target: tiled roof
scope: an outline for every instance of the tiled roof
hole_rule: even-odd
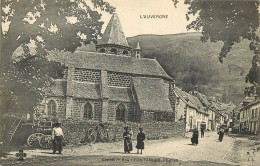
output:
[[[72,83],[68,83],[67,86],[67,96],[71,96],[79,98],[99,99],[101,98],[101,96],[100,85],[91,83],[78,82],[74,82]]]
[[[201,101],[201,102],[207,106],[207,107],[210,106],[210,102],[208,100],[206,96],[198,92],[197,95],[197,96]]]
[[[123,31],[117,14],[115,13],[114,13],[109,22],[106,28],[103,36],[101,40],[98,44],[115,44],[129,47],[129,46]]]
[[[169,93],[167,87],[163,81],[162,79],[155,78],[139,77],[135,77],[133,80],[134,84],[134,88],[137,95],[138,104],[139,104],[141,110],[152,111],[170,112],[173,111],[169,100]]]
[[[47,95],[56,96],[66,96],[67,82],[62,80],[55,80],[54,85],[53,85],[49,87],[45,90]]]
[[[190,107],[194,108],[195,109],[199,112],[202,113],[207,114],[204,109],[205,109],[202,104],[198,98],[176,87],[175,89],[174,87],[174,91],[179,98]]]
[[[117,72],[133,74],[147,76],[161,77],[169,79],[172,79],[164,70],[160,65],[155,59],[141,58],[137,58],[128,56],[109,54],[93,52],[88,52],[78,51],[73,53],[67,52],[51,52],[49,56],[49,58],[53,60],[61,63],[68,67],[81,68],[101,70]]]
[[[108,87],[109,91],[109,100],[115,101],[126,102],[133,102],[133,97],[132,92],[130,88],[123,88],[119,87],[121,88],[115,87]]]

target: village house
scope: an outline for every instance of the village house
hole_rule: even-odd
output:
[[[242,132],[250,134],[259,134],[260,132],[260,100],[258,99],[249,103],[244,103],[243,107],[238,110],[239,112],[240,118],[239,123],[240,121],[240,132]]]
[[[180,88],[176,87],[173,89],[175,97],[175,121],[185,121],[186,127],[186,132],[187,132],[193,129],[194,125],[195,126],[198,128],[202,127],[201,126],[201,124],[205,124],[206,125],[206,129],[209,129],[209,114],[208,110],[207,110],[196,96],[194,96],[191,94],[181,90]]]
[[[207,129],[213,131],[215,130],[216,126],[215,117],[216,119],[216,114],[214,110],[210,107],[211,105],[211,103],[206,96],[202,94],[196,90],[191,93],[198,98],[202,104],[204,108],[209,115],[208,116],[208,124]]]
[[[174,85],[173,79],[169,76],[155,59],[142,58],[141,50],[139,42],[134,50],[129,46],[124,34],[117,14],[113,14],[111,19],[107,26],[102,39],[97,43],[95,52],[88,52],[80,50],[73,53],[67,52],[50,52],[51,59],[65,65],[66,67],[64,78],[55,80],[55,85],[51,87],[45,99],[39,107],[39,111],[43,116],[62,119],[75,118],[81,120],[94,120],[106,122],[125,121],[141,122],[152,121],[173,121],[176,119],[174,116],[173,89]]]

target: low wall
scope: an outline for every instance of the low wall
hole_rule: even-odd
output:
[[[185,124],[183,123],[171,122],[149,122],[143,123],[125,122],[127,123],[121,122],[117,122],[113,123],[102,123],[105,127],[105,128],[108,132],[108,141],[118,141],[123,139],[124,126],[125,127],[127,126],[132,128],[134,135],[133,134],[133,139],[135,140],[141,126],[143,129],[143,131],[146,135],[146,139],[148,140],[161,139],[184,136],[185,134]],[[86,143],[86,136],[88,132],[88,130],[92,128],[95,129],[95,127],[101,122],[93,121],[64,121],[62,125],[66,141],[70,144],[82,144]]]

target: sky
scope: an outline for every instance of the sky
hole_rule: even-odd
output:
[[[172,34],[183,33],[187,32],[186,27],[189,22],[186,21],[186,15],[188,6],[183,4],[183,0],[178,0],[181,2],[177,6],[177,8],[174,7],[172,0],[103,0],[109,2],[112,6],[116,7],[116,12],[118,15],[124,32],[126,37],[130,37],[142,34],[159,34],[157,35]],[[102,21],[104,21],[102,32],[104,31],[112,15],[106,12],[102,12]],[[28,18],[23,20],[27,21],[31,24],[36,21],[36,17],[28,13]],[[4,32],[8,31],[10,21],[6,23],[1,25]],[[150,16],[152,15],[163,16],[168,18],[143,18],[146,16]],[[50,30],[57,31],[57,27],[52,27]],[[9,6],[3,9],[9,12]],[[40,16],[40,13],[36,13],[36,16]],[[90,0],[86,0],[87,3],[90,3]]]
[[[181,2],[177,6],[177,8],[174,7],[172,0],[105,0],[108,2],[115,7],[116,7],[116,11],[119,17],[122,27],[126,37],[130,37],[142,34],[160,34],[158,35],[183,33],[187,32],[186,27],[189,22],[186,21],[186,14],[189,6],[183,4],[183,0],[178,0]],[[143,18],[143,15],[169,15],[165,18],[157,19],[159,18],[148,19]],[[108,22],[111,17],[111,15],[107,13],[103,13],[102,19],[105,23],[102,30],[104,30]],[[188,31],[191,32],[193,31]]]

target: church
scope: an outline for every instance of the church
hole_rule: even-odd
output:
[[[175,118],[174,101],[174,80],[169,76],[155,59],[142,58],[142,52],[139,42],[134,49],[129,46],[121,26],[118,16],[114,13],[106,28],[102,38],[95,46],[96,50],[92,52],[82,51],[78,50],[73,53],[67,52],[51,53],[51,59],[66,66],[64,78],[55,80],[55,84],[49,89],[46,97],[43,101],[39,108],[42,116],[63,119],[75,118],[79,120],[92,120],[106,122],[126,121],[137,122],[160,121],[169,121],[173,122]]]

